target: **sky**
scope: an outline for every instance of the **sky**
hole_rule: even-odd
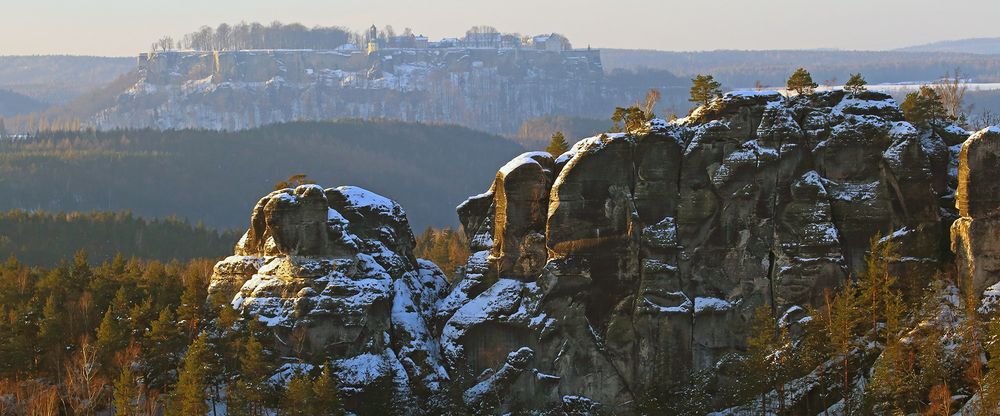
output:
[[[179,38],[203,25],[215,26],[223,22],[297,22],[310,26],[341,26],[359,31],[371,25],[392,25],[398,32],[407,27],[432,39],[461,36],[472,25],[491,25],[505,32],[532,34],[556,32],[566,35],[576,47],[678,50],[826,48],[880,50],[951,39],[1000,36],[995,20],[1000,14],[1000,1],[994,0],[683,0],[407,0],[4,0],[0,20],[0,55],[64,54],[114,56],[135,56],[164,34]]]

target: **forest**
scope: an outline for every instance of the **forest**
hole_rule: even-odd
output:
[[[382,121],[347,120],[332,122],[296,122],[237,132],[196,130],[80,131],[43,131],[29,139],[0,141],[0,192],[19,197],[0,199],[0,210],[24,209],[54,212],[129,210],[142,217],[163,218],[172,215],[218,229],[245,229],[251,203],[272,190],[274,183],[296,174],[305,174],[323,186],[355,185],[370,189],[400,202],[406,208],[411,225],[418,230],[428,225],[449,226],[456,223],[454,208],[466,198],[488,187],[497,167],[524,150],[520,145],[504,138],[455,126]]]
[[[265,331],[256,320],[238,321],[226,298],[206,301],[208,280],[215,259],[232,253],[236,232],[219,233],[172,218],[148,221],[126,212],[54,213],[16,211],[0,214],[0,254],[7,260],[0,265],[0,333],[9,334],[0,341],[0,414],[87,414],[112,409],[124,415],[187,414],[195,405],[189,398],[199,384],[212,393],[199,403],[227,406],[231,415],[259,415],[265,408],[291,415],[343,414],[333,376],[322,362],[313,374],[289,372],[281,384],[269,378],[287,361],[266,350],[259,341]],[[461,230],[428,228],[416,238],[415,256],[434,260],[450,277],[468,256],[467,242]],[[203,370],[192,369],[196,365],[205,365]]]
[[[69,258],[81,247],[86,247],[91,260],[102,262],[111,260],[117,255],[167,261],[175,259],[185,261],[197,258],[224,256],[230,254],[235,243],[240,237],[240,233],[229,230],[220,232],[206,228],[203,224],[193,224],[175,217],[168,217],[161,219],[146,219],[138,217],[127,211],[113,212],[89,212],[51,213],[42,211],[30,212],[18,209],[0,213],[0,259],[15,257],[25,264],[34,265],[55,266],[59,260]]]
[[[332,366],[321,357],[311,364],[276,355],[260,343],[267,331],[255,319],[241,320],[225,299],[206,299],[212,260],[159,262],[122,257],[94,264],[83,250],[51,267],[31,267],[12,256],[0,266],[0,332],[12,335],[0,339],[0,414],[89,414],[114,409],[117,414],[137,415],[206,413],[225,407],[231,415],[260,415],[267,411],[282,415],[343,414],[343,401]],[[775,319],[767,307],[761,307],[753,317],[747,350],[729,356],[717,366],[698,371],[682,382],[665,379],[644,387],[636,407],[644,414],[700,415],[729,406],[738,414],[763,414],[764,409],[780,409],[779,414],[795,414],[795,409],[781,407],[801,383],[823,385],[809,407],[825,408],[841,399],[847,414],[894,414],[913,413],[951,415],[952,398],[973,395],[995,402],[1000,395],[1000,318],[982,321],[968,283],[949,272],[915,286],[904,268],[896,267],[898,243],[875,236],[867,258],[867,273],[838,293],[827,293],[825,303],[793,320],[787,316]],[[418,238],[418,252],[450,256],[463,254],[453,247],[463,239],[454,230],[428,230]],[[351,407],[379,414],[389,410],[386,403],[354,403]],[[871,371],[869,383],[853,384],[861,372]],[[445,407],[443,414],[462,414],[461,407]],[[718,391],[721,379],[727,379],[728,391]],[[669,365],[667,359],[649,365]]]

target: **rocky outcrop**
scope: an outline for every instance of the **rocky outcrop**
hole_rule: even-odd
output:
[[[669,380],[684,383],[695,370],[726,367],[726,357],[745,348],[750,318],[762,307],[784,322],[800,322],[807,307],[822,305],[828,293],[864,271],[865,255],[875,237],[901,242],[901,255],[892,266],[920,287],[947,262],[945,225],[961,214],[951,231],[960,266],[982,288],[1000,282],[1000,256],[994,246],[1000,214],[1000,190],[991,176],[997,165],[999,129],[980,131],[958,148],[955,127],[916,128],[904,121],[892,98],[875,92],[850,95],[838,91],[788,98],[773,92],[732,92],[676,122],[653,120],[637,131],[605,134],[582,140],[563,156],[531,151],[501,167],[488,191],[463,202],[457,209],[473,253],[450,288],[435,265],[413,257],[414,240],[403,211],[395,202],[354,186],[325,189],[312,185],[274,191],[254,206],[250,226],[232,256],[216,264],[209,294],[229,299],[245,318],[263,321],[274,335],[269,345],[284,356],[307,361],[334,360],[350,409],[365,415],[364,403],[390,403],[398,412],[411,414],[552,412],[629,414],[648,387]],[[714,388],[726,389],[724,373]],[[958,205],[954,215],[942,204]]]
[[[273,336],[268,345],[281,355],[311,362],[334,360],[349,406],[355,409],[388,400],[400,407],[416,406],[440,391],[448,376],[440,364],[439,348],[428,319],[434,315],[435,305],[448,288],[443,274],[433,263],[413,258],[414,239],[402,208],[391,200],[357,187],[324,188],[305,184],[294,189],[282,189],[265,196],[254,207],[249,228],[232,255],[216,265],[209,290],[210,295],[232,299],[232,305],[246,317],[263,322]]]
[[[992,127],[976,133],[963,144],[959,155],[957,175],[958,186],[955,195],[955,201],[960,217],[951,227],[952,249],[956,255],[960,276],[969,277],[977,294],[985,289],[1000,282],[1000,209],[1000,180],[996,177],[1000,172],[1000,128]]]
[[[515,133],[525,120],[548,114],[570,114],[597,117],[613,110],[602,84],[604,77],[598,50],[543,51],[527,49],[463,48],[386,49],[368,53],[358,50],[250,50],[210,52],[172,51],[139,55],[138,80],[90,120],[98,128],[148,128],[169,129],[192,128],[237,130],[299,120],[326,120],[346,118],[380,119],[457,124],[495,133]],[[644,88],[632,94],[645,94]]]
[[[535,153],[524,154],[502,168],[489,191],[460,205],[459,214],[474,251],[464,275],[436,312],[445,363],[471,403],[500,412],[522,409],[552,409],[582,400],[611,412],[628,412],[645,387],[662,378],[683,381],[691,371],[715,365],[724,355],[744,348],[748,323],[757,307],[767,307],[778,317],[823,303],[824,293],[863,271],[864,257],[874,235],[901,241],[903,253],[894,265],[912,279],[925,279],[940,269],[945,238],[942,204],[952,192],[948,166],[951,128],[919,130],[905,121],[892,98],[872,91],[850,96],[840,91],[788,98],[774,92],[733,92],[677,122],[654,120],[640,131],[602,135],[581,141],[569,153],[556,157]],[[482,395],[483,386],[492,386],[494,395]],[[513,367],[507,355],[521,357]]]

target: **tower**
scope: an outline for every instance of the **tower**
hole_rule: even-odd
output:
[[[377,27],[373,24],[369,29],[367,37],[368,44],[367,45],[367,53],[370,54],[378,50],[378,32]]]

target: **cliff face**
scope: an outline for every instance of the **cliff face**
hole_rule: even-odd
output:
[[[266,322],[274,336],[272,347],[286,355],[306,359],[333,357],[352,409],[387,398],[404,413],[438,414],[450,405],[474,414],[556,410],[579,415],[595,409],[627,415],[647,386],[662,380],[684,381],[695,370],[714,367],[722,374],[740,370],[717,364],[729,353],[745,349],[749,322],[757,308],[767,306],[779,321],[793,326],[805,317],[805,307],[822,305],[826,294],[863,271],[864,256],[874,236],[901,242],[901,256],[892,266],[918,288],[948,262],[946,228],[961,215],[951,230],[959,263],[982,289],[1000,281],[996,250],[998,129],[981,131],[960,146],[962,133],[952,125],[918,129],[902,120],[898,106],[885,94],[832,92],[788,99],[772,92],[736,92],[676,122],[652,121],[638,131],[586,138],[563,156],[534,151],[517,157],[499,170],[489,190],[460,204],[458,212],[474,253],[449,289],[437,267],[412,257],[413,238],[401,208],[392,201],[352,186],[325,190],[314,185],[277,191],[263,198],[253,210],[250,228],[232,256],[216,265],[210,292],[229,297],[245,317]],[[1000,287],[985,290],[1000,300]]]
[[[342,118],[382,118],[422,122],[442,122],[464,125],[491,132],[513,133],[526,119],[549,114],[605,115],[610,111],[603,104],[601,82],[603,75],[598,51],[569,51],[557,52],[505,49],[451,49],[383,50],[374,53],[298,50],[200,52],[167,52],[143,55],[139,59],[140,81],[118,97],[114,105],[96,115],[94,122],[100,128],[123,127],[245,129],[272,123],[299,120],[326,120]]]
[[[528,347],[534,354],[523,366],[531,374],[495,387],[494,406],[504,409],[553,406],[567,397],[584,396],[615,412],[627,409],[644,387],[658,379],[684,380],[691,370],[712,366],[727,353],[744,348],[748,324],[755,309],[765,304],[786,323],[803,318],[804,307],[821,305],[826,291],[835,289],[849,277],[863,272],[864,254],[877,233],[900,242],[904,253],[894,266],[912,279],[929,278],[943,261],[945,210],[940,198],[950,195],[948,143],[956,141],[953,128],[918,130],[904,120],[892,99],[876,92],[847,97],[840,91],[790,99],[771,92],[736,92],[672,125],[654,119],[645,131],[588,138],[555,159],[544,153],[524,154],[500,170],[490,190],[459,206],[459,214],[476,252],[465,270],[466,276],[436,311],[444,326],[441,342],[449,368],[472,377],[502,367],[505,354]]]
[[[312,184],[274,192],[261,199],[253,210],[250,228],[235,248],[236,254],[216,264],[209,289],[210,296],[222,296],[244,315],[264,322],[273,335],[268,345],[281,355],[319,362],[332,359],[351,408],[388,405],[387,399],[392,397],[394,406],[406,407],[411,400],[439,391],[439,384],[449,377],[439,363],[437,340],[433,336],[427,321],[447,287],[445,277],[435,265],[412,257],[414,240],[402,209],[395,202],[357,187],[323,189]]]
[[[956,203],[960,217],[951,227],[952,249],[956,254],[959,273],[963,276],[970,276],[977,294],[988,287],[991,297],[996,298],[1000,293],[1000,287],[996,286],[1000,281],[1000,221],[1000,181],[996,176],[1000,168],[1000,128],[993,127],[978,132],[962,145],[958,160]]]

